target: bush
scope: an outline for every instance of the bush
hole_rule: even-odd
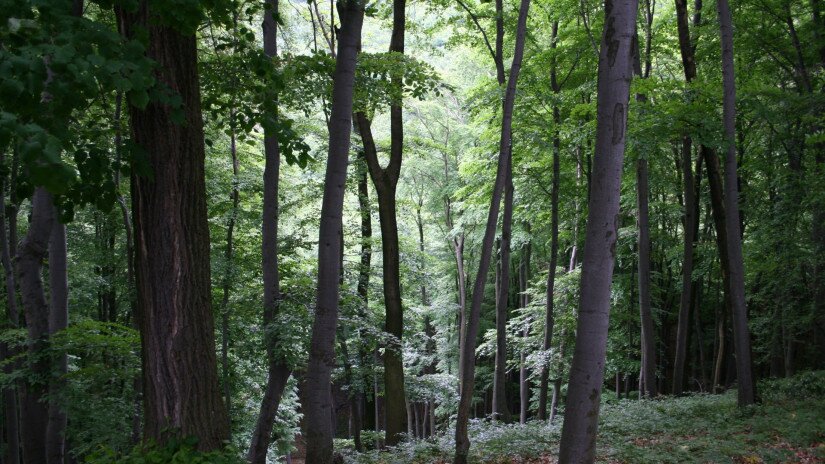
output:
[[[171,439],[163,446],[155,444],[140,445],[136,447],[128,454],[122,455],[109,448],[105,448],[87,457],[85,461],[88,464],[171,464],[245,464],[246,462],[237,451],[229,447],[223,450],[206,452],[196,450],[197,438],[191,437],[183,439]]]

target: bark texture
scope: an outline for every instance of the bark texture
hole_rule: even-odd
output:
[[[144,421],[144,439],[162,443],[174,435],[197,437],[200,450],[220,449],[229,435],[229,419],[222,399],[218,380],[211,293],[209,243],[205,192],[204,161],[205,154],[195,35],[159,22],[148,1],[140,2],[135,12],[118,11],[119,26],[128,37],[133,37],[139,29],[147,32],[147,56],[158,63],[154,77],[181,96],[184,124],[174,123],[173,108],[160,102],[151,102],[143,109],[129,105],[132,138],[144,151],[151,174],[133,170],[131,183],[135,238],[135,269],[137,304],[143,365]]]

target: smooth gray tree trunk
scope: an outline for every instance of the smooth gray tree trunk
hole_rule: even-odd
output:
[[[278,239],[280,148],[276,136],[265,129],[264,146],[265,161],[262,228],[262,255],[263,293],[263,322],[265,333],[271,333],[267,328],[276,321],[281,299],[278,263]],[[264,464],[271,439],[273,425],[291,370],[289,366],[278,356],[275,345],[275,341],[269,337],[265,340],[268,366],[267,381],[257,421],[246,457],[251,464]],[[276,17],[279,6],[279,0],[267,0],[262,26],[263,30],[264,53],[271,59],[277,58],[277,26]]]
[[[352,122],[353,94],[356,60],[364,15],[364,3],[359,0],[339,1],[338,9],[341,20],[332,97],[332,106],[329,124],[329,146],[319,229],[317,296],[305,382],[305,397],[303,403],[307,452],[306,461],[319,464],[331,464],[333,456],[333,425],[330,419],[333,407],[330,387],[331,373],[337,362],[334,347],[338,315],[340,260],[343,232],[342,218]]]
[[[744,272],[739,206],[738,173],[735,138],[736,122],[736,95],[733,50],[733,26],[728,0],[717,0],[720,29],[723,82],[723,124],[727,148],[724,178],[727,251],[729,258],[730,285],[732,313],[732,322],[736,362],[738,397],[738,405],[743,406],[753,404],[756,400],[756,389],[752,371],[751,348],[745,297]]]
[[[582,263],[581,292],[576,342],[571,369],[560,448],[559,460],[563,463],[594,462],[601,390],[603,384],[612,277],[615,259],[618,222],[620,185],[624,153],[629,89],[633,71],[634,39],[638,6],[638,0],[605,0],[605,24],[601,42],[598,73],[597,130],[585,244]]]
[[[474,385],[476,337],[478,333],[480,313],[491,257],[502,193],[510,163],[511,143],[511,130],[513,111],[516,94],[516,86],[523,56],[527,17],[531,0],[521,0],[515,45],[514,55],[504,99],[498,164],[492,196],[482,244],[478,270],[473,288],[472,301],[463,340],[460,367],[461,385],[455,435],[456,450],[454,464],[466,464],[470,445],[467,428],[470,415]]]

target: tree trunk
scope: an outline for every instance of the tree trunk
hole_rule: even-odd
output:
[[[364,6],[362,2],[354,0],[339,1],[339,15],[341,19],[332,98],[332,109],[329,126],[329,147],[324,187],[319,235],[317,298],[305,384],[306,388],[306,397],[303,405],[306,428],[307,462],[329,464],[332,460],[334,430],[330,421],[332,402],[330,387],[330,374],[336,363],[334,347],[338,315],[340,258],[342,232],[342,218],[350,139],[356,56],[363,22]]]
[[[66,226],[57,221],[56,209],[53,223],[49,246],[49,277],[50,281],[49,290],[50,295],[49,330],[50,336],[68,327],[68,288]],[[67,353],[61,353],[54,356],[49,384],[49,420],[46,433],[47,459],[49,463],[60,464],[64,462],[66,451],[66,442],[65,437],[67,422],[67,415],[60,405],[60,396],[65,388],[65,377],[68,367]]]
[[[147,1],[141,1],[136,11],[130,13],[118,8],[119,23],[128,37],[147,32],[147,56],[158,63],[156,78],[182,97],[185,123],[175,123],[174,108],[160,102],[150,102],[143,110],[130,104],[130,117],[133,140],[145,150],[147,163],[152,172],[149,177],[133,169],[131,184],[135,234],[135,264],[137,304],[143,363],[144,414],[144,439],[163,443],[173,436],[193,436],[198,438],[198,448],[204,450],[220,449],[229,435],[229,419],[222,400],[218,379],[210,278],[209,246],[204,169],[205,152],[197,62],[197,49],[194,31],[182,31],[158,20]]]
[[[49,241],[55,220],[52,195],[42,187],[37,187],[32,198],[31,216],[28,232],[19,247],[16,262],[22,305],[28,331],[28,352],[31,360],[29,369],[33,375],[48,379],[50,375],[50,363],[46,352],[49,335],[49,305],[46,298],[41,275],[42,265],[48,254]],[[49,421],[48,382],[27,383],[22,382],[20,393],[22,428],[23,462],[27,464],[47,463],[47,429]]]
[[[265,159],[262,227],[262,258],[263,290],[263,325],[265,334],[271,334],[270,327],[275,324],[279,311],[281,298],[278,263],[278,239],[280,152],[277,135],[270,133],[265,127],[264,148]],[[284,391],[291,372],[290,366],[277,355],[276,342],[270,335],[265,335],[265,341],[268,365],[267,382],[258,417],[246,458],[252,464],[264,464],[271,439],[273,424]],[[277,58],[277,17],[279,5],[278,0],[268,0],[264,13],[262,28],[263,32],[264,52],[269,59]]]
[[[6,314],[11,328],[16,328],[19,322],[19,313],[17,305],[17,294],[14,271],[11,260],[11,249],[16,247],[16,243],[10,242],[11,230],[7,237],[6,228],[6,219],[5,176],[0,176],[0,263],[3,267],[6,296]],[[19,464],[20,458],[18,399],[17,391],[14,385],[3,389],[3,410],[5,439],[3,462],[10,464]],[[4,342],[0,347],[0,359],[4,360],[15,354]],[[5,165],[5,152],[0,149],[0,167]],[[2,371],[7,375],[13,371],[14,367],[9,365]],[[13,178],[17,166],[14,159],[12,165]],[[9,187],[12,191],[15,187],[12,183]],[[16,215],[16,209],[8,213]],[[17,221],[9,221],[9,226]]]
[[[501,133],[497,171],[480,255],[479,266],[473,289],[472,302],[463,341],[461,361],[459,368],[461,372],[461,384],[455,434],[456,450],[454,464],[466,464],[470,445],[467,430],[474,385],[475,364],[474,359],[481,307],[491,258],[492,247],[495,234],[502,193],[511,161],[511,129],[513,110],[516,94],[516,85],[522,61],[526,31],[526,23],[530,0],[522,0],[520,6],[514,54],[503,105]]]
[[[683,240],[682,287],[677,329],[675,358],[674,363],[674,372],[673,395],[681,395],[684,387],[685,360],[687,355],[687,339],[690,322],[689,316],[692,305],[692,279],[694,252],[694,224],[697,219],[694,215],[696,202],[692,163],[692,144],[689,136],[684,136],[682,140],[682,176],[684,189]]]
[[[511,159],[506,173],[504,199],[504,209],[502,221],[502,229],[500,255],[500,275],[496,306],[496,347],[492,399],[492,411],[493,419],[499,419],[506,423],[512,421],[506,398],[506,364],[507,358],[506,335],[506,327],[508,307],[510,280],[510,265],[514,189],[512,179],[512,149],[508,155]]]
[[[520,421],[521,424],[526,423],[529,410],[529,374],[526,362],[526,350],[522,350],[520,354],[519,387]],[[529,286],[531,264],[530,266],[532,248],[530,240],[523,247],[521,264],[520,269],[520,286],[521,298],[520,307],[525,308],[529,305],[530,299],[526,292]],[[526,340],[529,334],[529,324],[526,324],[521,333],[521,337]],[[529,238],[530,230],[530,225],[526,222],[525,230]]]
[[[236,146],[236,138],[234,124],[235,116],[232,110],[230,136],[230,152],[233,176],[230,197],[232,206],[227,224],[226,247],[224,252],[225,266],[225,272],[222,284],[222,296],[220,312],[221,316],[221,360],[224,403],[228,414],[231,418],[232,409],[231,404],[231,386],[229,360],[230,333],[229,324],[229,302],[233,280],[234,268],[234,231],[239,204],[239,189],[238,180],[239,163]]]
[[[391,150],[390,161],[385,169],[380,166],[370,128],[370,122],[362,112],[356,115],[360,132],[365,145],[365,155],[370,176],[376,189],[381,228],[383,267],[383,282],[386,316],[385,331],[394,337],[393,346],[385,347],[384,358],[385,408],[387,425],[386,432],[386,445],[391,446],[396,445],[408,431],[402,354],[403,310],[400,282],[400,265],[397,222],[396,189],[399,178],[403,154],[403,114],[401,102],[394,102],[390,107],[391,131]],[[393,28],[390,46],[390,52],[404,53],[406,0],[393,0]],[[401,82],[394,81],[393,85],[400,88]]]
[[[551,349],[554,326],[554,299],[555,275],[558,264],[558,252],[559,218],[558,210],[560,183],[560,131],[561,119],[558,104],[553,104],[553,119],[554,123],[553,136],[553,172],[551,196],[551,248],[546,291],[546,309],[544,333],[542,349],[546,352]],[[547,417],[547,403],[549,384],[549,366],[545,364],[541,369],[538,412],[538,419],[544,421]],[[557,66],[554,54],[551,63],[551,87],[555,95],[559,95],[560,87],[557,81]],[[554,21],[552,28],[552,38],[551,47],[555,50],[558,33],[558,21]]]
[[[357,167],[358,183],[358,197],[361,222],[361,240],[360,261],[357,292],[361,300],[359,315],[362,319],[366,320],[368,308],[369,284],[371,266],[372,246],[372,226],[366,162],[363,151],[360,151]],[[369,414],[375,409],[376,401],[375,395],[370,402],[367,397],[366,386],[370,384],[370,375],[366,369],[368,353],[359,327],[359,357],[365,373],[364,380],[364,391],[361,392],[365,418],[367,427],[373,430],[378,431],[377,415]]]
[[[638,255],[639,259],[638,270],[639,299],[642,346],[642,354],[641,373],[644,396],[653,397],[657,394],[655,377],[656,369],[656,352],[650,294],[650,244],[648,199],[649,195],[648,178],[648,166],[647,159],[640,157],[637,162],[637,203],[638,225]]]
[[[754,403],[756,399],[756,389],[752,371],[750,334],[748,326],[744,284],[744,268],[742,252],[742,242],[740,233],[737,172],[737,164],[735,138],[736,117],[732,19],[727,0],[717,0],[720,27],[723,77],[723,122],[727,147],[727,153],[725,163],[725,201],[727,236],[727,251],[729,258],[730,283],[732,312],[732,324],[734,335],[734,349],[736,356],[736,362],[738,393],[738,402],[741,407]]]
[[[595,446],[601,390],[603,382],[612,277],[615,258],[619,207],[619,192],[625,144],[626,120],[630,81],[633,73],[633,42],[638,5],[637,0],[615,3],[611,0],[607,0],[605,7],[606,20],[600,50],[597,110],[597,135],[585,245],[582,264],[581,293],[576,342],[571,369],[559,455],[560,462],[592,462],[595,458]]]

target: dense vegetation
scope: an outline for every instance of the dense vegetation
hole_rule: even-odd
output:
[[[825,212],[825,21],[820,0],[695,0],[575,0],[209,0],[0,0],[0,260],[3,270],[0,361],[2,463],[297,462],[594,462],[816,462],[825,456]]]

